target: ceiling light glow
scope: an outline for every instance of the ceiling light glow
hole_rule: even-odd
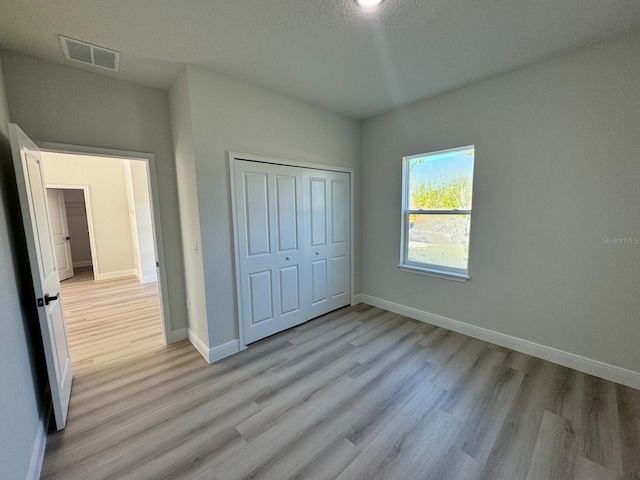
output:
[[[374,8],[381,4],[383,0],[355,0],[356,2],[360,7],[369,9]]]

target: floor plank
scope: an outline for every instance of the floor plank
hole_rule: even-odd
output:
[[[44,479],[303,479],[443,479],[462,480],[499,479],[640,479],[640,392],[488,343],[363,304],[345,308],[251,345],[247,350],[209,366],[187,341],[165,347],[162,342],[156,284],[140,285],[135,278],[94,283],[90,272],[82,272],[61,287],[75,377],[66,430],[49,435],[42,475]]]
[[[576,457],[576,438],[575,431],[570,421],[550,412],[546,411],[543,416],[527,477],[527,480],[550,480],[570,478],[574,478],[575,461],[571,461]]]

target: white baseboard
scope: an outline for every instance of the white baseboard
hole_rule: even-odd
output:
[[[209,363],[213,363],[224,358],[232,355],[239,352],[241,350],[240,347],[239,340],[233,340],[224,344],[211,348],[209,354]]]
[[[170,331],[167,336],[168,336],[168,340],[169,344],[170,344],[185,340],[189,338],[189,333],[188,328],[181,328],[181,329]]]
[[[208,347],[203,340],[199,337],[190,329],[188,329],[188,337],[191,342],[208,363],[212,363],[234,354],[240,351],[239,340],[233,340],[222,345],[211,348]]]
[[[351,304],[352,306],[355,305],[362,303],[362,294],[356,294],[352,296],[352,300]]]
[[[40,478],[42,469],[46,446],[47,436],[47,426],[48,426],[51,409],[51,404],[44,411],[33,446],[29,468],[26,476],[27,480],[37,480]]]
[[[202,340],[200,338],[192,329],[188,329],[188,339],[196,349],[203,357],[206,361],[210,363],[209,360],[209,348],[207,344]]]
[[[73,262],[72,264],[74,268],[92,266],[92,262],[91,260],[87,260],[85,261],[81,261]]]
[[[110,280],[112,279],[128,277],[135,277],[136,275],[135,269],[128,269],[130,270],[112,271],[114,272],[98,273],[96,276],[96,281]]]
[[[512,336],[413,308],[368,295],[362,294],[360,299],[364,303],[463,334],[552,362],[576,370],[640,390],[640,373],[575,354],[564,351]]]
[[[144,284],[150,283],[157,282],[157,276],[155,275],[150,275],[142,276],[136,275],[141,283]]]

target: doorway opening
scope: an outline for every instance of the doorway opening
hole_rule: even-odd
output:
[[[157,345],[168,344],[169,323],[165,276],[153,155],[88,148],[49,144],[41,145],[43,170],[57,266],[60,277],[61,296],[73,368],[89,367],[129,357],[135,358],[136,353]]]
[[[55,185],[46,183],[47,199],[57,267],[60,282],[75,276],[80,271],[85,272],[90,271],[95,278],[93,267],[97,255],[95,251],[95,240],[93,230],[93,221],[90,214],[88,185]]]

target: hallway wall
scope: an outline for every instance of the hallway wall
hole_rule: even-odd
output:
[[[2,52],[8,100],[12,118],[34,140],[63,143],[154,154],[159,192],[160,216],[165,254],[168,298],[172,331],[187,327],[186,302],[175,169],[170,121],[168,95],[166,91],[127,82],[13,53]]]

